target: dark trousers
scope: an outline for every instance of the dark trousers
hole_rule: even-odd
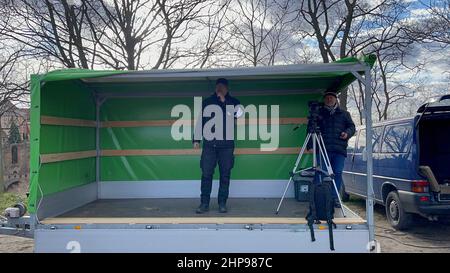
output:
[[[329,156],[331,166],[335,175],[335,181],[337,189],[340,190],[341,187],[343,182],[342,174],[344,168],[345,156],[339,153],[331,153],[330,151]],[[333,196],[337,199],[337,195],[336,191],[333,191]]]
[[[328,156],[330,161],[331,167],[333,171],[335,180],[336,187],[339,191],[342,185],[343,181],[342,175],[344,167],[345,157],[343,154],[332,152],[328,152]],[[323,170],[326,171],[326,168],[322,157],[320,157],[320,165]],[[333,189],[332,194],[335,199],[337,199],[337,193],[333,186]],[[318,157],[319,159],[319,154]]]
[[[228,199],[231,170],[234,164],[234,148],[205,147],[203,147],[200,163],[202,171],[201,186],[201,204],[209,204],[210,200],[210,196],[212,189],[212,183],[214,171],[217,164],[219,165],[220,179],[219,189],[218,194],[218,204],[225,204]]]

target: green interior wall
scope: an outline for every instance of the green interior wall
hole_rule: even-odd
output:
[[[194,180],[200,178],[200,155],[184,155],[174,156],[168,155],[164,156],[103,156],[101,160],[101,181],[108,181],[176,180]],[[192,149],[192,142],[188,140],[175,141],[171,138],[171,126],[157,126],[155,127],[127,127],[105,128],[100,129],[101,149]],[[190,106],[193,110],[193,97],[188,97],[150,98],[111,98],[105,101],[101,108],[101,121],[153,120],[177,119],[170,117],[172,107],[178,104],[184,104]],[[232,179],[285,179],[292,167],[297,155],[265,154],[267,155],[235,155],[235,166],[232,173]],[[237,97],[244,106],[251,104],[257,105],[280,105],[280,118],[306,118],[308,110],[307,104],[309,100],[319,99],[320,95],[314,94],[239,96],[239,92],[251,87],[258,90],[265,89],[270,90],[273,86],[256,83],[231,86],[231,94]],[[302,124],[298,130],[292,130],[297,126],[289,124],[279,126],[280,147],[301,147],[306,133],[306,126]],[[260,148],[261,140],[236,140],[236,148]],[[134,91],[141,89],[158,92],[158,88],[146,88],[136,84]],[[308,164],[310,160],[307,155],[302,164]],[[206,90],[205,94],[209,95],[213,92]],[[185,87],[181,90],[193,92]],[[245,129],[248,135],[249,124]],[[217,179],[219,171],[215,172]],[[108,88],[104,90],[112,91]]]
[[[40,156],[46,154],[82,151],[95,149],[95,128],[75,126],[41,125],[41,116],[48,116],[95,120],[95,106],[91,91],[78,79],[82,77],[97,77],[125,73],[121,71],[90,71],[77,69],[54,70],[44,75],[31,75],[30,140],[30,184],[28,202],[29,213],[36,213],[39,201],[45,196],[90,183],[95,182],[95,158],[78,159],[44,164],[40,164]]]
[[[55,81],[46,83],[41,88],[41,93],[40,116],[47,116],[90,120],[95,120],[95,107],[91,91],[77,81]],[[39,185],[44,195],[47,195],[90,183],[95,182],[95,157],[42,164],[39,167]],[[57,153],[76,152],[90,150],[95,150],[95,128],[90,127],[72,126],[64,126],[40,124],[40,134],[39,149],[41,155]]]

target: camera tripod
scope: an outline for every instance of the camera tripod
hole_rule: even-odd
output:
[[[339,203],[341,206],[342,213],[345,218],[346,216],[343,208],[341,199],[335,182],[334,175],[321,133],[320,132],[315,121],[313,121],[311,128],[308,128],[308,133],[304,143],[298,156],[293,169],[290,174],[290,177],[280,201],[276,210],[277,215],[281,206],[294,175],[303,171],[307,171],[311,170],[314,171],[314,178],[319,173],[318,177],[319,177],[321,183],[321,174],[325,175],[331,178],[335,191],[336,191]],[[313,154],[313,166],[311,167],[296,171],[301,160],[303,156],[307,146],[310,139],[312,140]],[[319,156],[319,160],[323,159],[324,164],[326,168],[326,171],[322,170],[317,163],[317,156]],[[319,151],[319,153],[316,152]]]

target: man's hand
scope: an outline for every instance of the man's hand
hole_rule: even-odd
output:
[[[348,138],[348,134],[345,132],[341,132],[340,137],[341,139],[346,140]]]
[[[195,149],[199,149],[200,145],[200,143],[198,142],[194,142],[193,147]]]

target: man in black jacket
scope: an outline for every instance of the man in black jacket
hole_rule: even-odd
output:
[[[318,123],[325,145],[335,177],[336,188],[339,190],[342,184],[342,173],[344,166],[344,161],[347,154],[347,149],[348,141],[355,133],[355,125],[348,111],[341,109],[339,106],[336,93],[333,91],[327,91],[324,95],[324,106],[320,110],[320,119]],[[333,190],[333,194],[335,199],[335,207],[340,207],[337,197],[337,193]]]
[[[238,114],[235,110],[236,106],[240,105],[239,100],[231,96],[228,91],[228,81],[223,78],[219,78],[216,82],[216,92],[202,102],[202,119],[197,124],[194,140],[194,149],[199,148],[200,144],[198,131],[203,130],[203,148],[201,156],[200,164],[202,172],[201,183],[201,203],[196,212],[201,213],[207,212],[209,209],[210,196],[212,188],[212,182],[215,166],[219,164],[220,180],[218,195],[219,212],[223,213],[227,212],[226,204],[229,192],[230,177],[234,162],[234,132],[235,120]],[[212,132],[203,129],[213,120],[218,121],[212,127],[208,127]],[[213,109],[221,111],[222,117],[216,117],[216,113],[214,113]]]

